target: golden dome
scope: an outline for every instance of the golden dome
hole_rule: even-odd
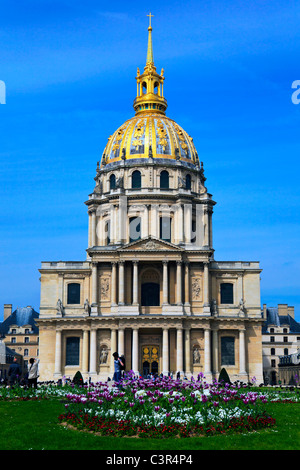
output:
[[[173,120],[165,116],[165,112],[167,107],[167,102],[163,95],[164,73],[163,68],[160,74],[157,74],[153,59],[151,16],[150,13],[150,24],[148,28],[148,44],[146,65],[141,75],[138,68],[136,77],[137,85],[137,96],[133,104],[135,111],[135,116],[128,120],[120,127],[109,138],[102,157],[101,166],[125,160],[144,159],[142,163],[153,161],[153,159],[163,159],[178,160],[199,166],[199,159],[192,138]]]
[[[120,127],[110,137],[106,146],[102,160],[102,166],[119,161],[133,159],[155,159],[159,158],[184,161],[197,165],[199,164],[198,156],[192,138],[173,120],[162,114],[152,112],[146,113],[138,114],[127,121]]]

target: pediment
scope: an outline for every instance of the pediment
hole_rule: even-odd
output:
[[[149,252],[150,251],[173,251],[180,252],[185,250],[172,243],[152,237],[146,237],[148,238],[141,239],[130,243],[122,247],[117,251],[145,251]]]

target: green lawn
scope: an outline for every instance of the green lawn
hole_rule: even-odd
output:
[[[115,450],[166,450],[170,451],[187,450],[298,450],[300,446],[300,404],[268,404],[267,409],[276,420],[276,427],[251,433],[219,435],[199,438],[171,439],[113,438],[96,436],[90,433],[68,429],[58,424],[58,415],[64,412],[64,405],[57,399],[36,401],[0,401],[0,450]]]

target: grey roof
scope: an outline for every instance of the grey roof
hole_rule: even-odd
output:
[[[276,307],[270,307],[268,308],[267,309],[267,319],[264,323],[262,328],[262,332],[263,334],[267,334],[267,328],[270,326],[282,327],[287,326],[289,327],[290,333],[300,333],[300,324],[294,320],[294,318],[289,315],[279,315],[278,312],[278,308]]]
[[[32,307],[18,307],[7,319],[0,323],[0,333],[6,335],[11,325],[16,325],[20,327],[22,326],[29,325],[32,327],[34,334],[38,334],[39,330],[35,323],[35,319],[39,317],[39,313],[35,311]]]

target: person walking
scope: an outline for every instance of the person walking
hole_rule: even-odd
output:
[[[39,359],[37,359],[31,358],[28,365],[28,385],[31,389],[32,387],[36,389],[37,389],[37,380],[39,376],[38,370],[39,364]]]
[[[8,372],[9,384],[11,387],[16,384],[18,384],[22,374],[22,371],[20,366],[18,362],[16,357],[14,357],[13,362],[10,366]]]
[[[113,380],[116,382],[120,382],[121,378],[121,368],[124,365],[121,360],[118,353],[116,351],[114,354],[113,352],[114,362],[114,375]]]

